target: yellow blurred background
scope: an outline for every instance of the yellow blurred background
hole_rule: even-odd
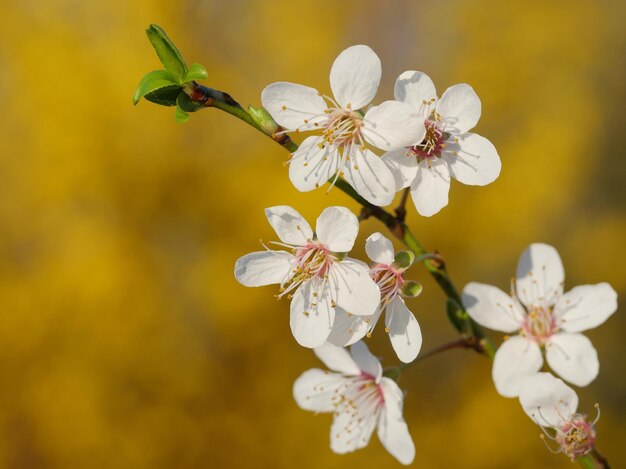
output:
[[[263,207],[290,203],[312,221],[326,205],[358,207],[339,191],[299,193],[290,185],[284,165],[286,151],[235,119],[214,109],[198,112],[183,126],[174,123],[173,111],[144,102],[133,108],[130,97],[143,73],[161,67],[143,31],[152,22],[162,25],[189,61],[205,64],[211,77],[204,84],[229,92],[244,105],[259,104],[262,87],[280,79],[307,84],[328,92],[328,73],[335,56],[349,44],[368,43],[383,60],[383,79],[377,100],[390,99],[395,77],[408,68],[428,72],[440,91],[457,82],[471,83],[483,101],[483,116],[476,130],[494,142],[504,162],[501,177],[485,189],[452,184],[450,205],[430,220],[409,211],[410,225],[425,247],[442,251],[459,289],[472,279],[506,288],[521,252],[532,241],[550,242],[560,251],[566,268],[566,287],[608,280],[622,296],[626,290],[625,152],[623,147],[626,32],[623,0],[533,0],[507,3],[499,0],[359,1],[226,0],[134,1],[24,0],[0,4],[0,142],[0,467],[14,468],[293,468],[396,467],[374,436],[368,448],[340,457],[328,449],[330,417],[301,411],[291,399],[291,383],[303,370],[320,365],[309,350],[299,347],[289,332],[287,303],[273,300],[274,288],[245,289],[233,277],[234,260],[275,237],[263,214]],[[468,351],[452,351],[415,365],[399,381],[406,390],[405,412],[418,452],[414,468],[502,468],[573,467],[563,455],[552,456],[538,439],[539,429],[523,414],[517,400],[498,397],[490,380],[490,362]],[[594,414],[593,402],[602,404],[598,447],[616,467],[626,467],[626,376],[623,369],[625,320],[622,308],[608,323],[588,333],[601,357],[599,378],[580,392],[580,410]],[[425,284],[424,294],[408,303],[422,325],[425,351],[456,337],[444,314],[442,293],[419,265],[411,275]],[[382,327],[367,344],[391,366],[396,362]],[[355,253],[362,256],[365,237],[383,226],[371,219],[363,224]]]

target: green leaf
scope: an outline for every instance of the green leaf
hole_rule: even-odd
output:
[[[177,102],[178,95],[181,93],[180,89],[180,85],[176,85],[172,86],[169,86],[156,90],[145,95],[144,98],[149,101],[159,105],[168,106],[175,106]]]
[[[193,101],[186,93],[182,92],[178,95],[177,104],[180,109],[186,112],[195,112],[199,110],[204,108],[204,104]]]
[[[208,72],[203,65],[195,63],[190,66],[185,78],[185,82],[196,80],[206,79],[208,76]]]
[[[177,123],[182,124],[189,120],[189,114],[188,114],[183,110],[179,107],[177,106],[176,108],[175,119]]]
[[[187,67],[179,51],[166,34],[164,30],[157,25],[151,24],[146,31],[147,35],[155,50],[161,62],[165,68],[174,78],[179,83],[183,83],[188,72]]]
[[[147,94],[172,85],[178,86],[177,82],[171,75],[171,74],[164,70],[155,70],[145,75],[140,82],[133,96],[133,103],[136,105],[140,100],[143,97]]]

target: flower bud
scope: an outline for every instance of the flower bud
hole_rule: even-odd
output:
[[[271,136],[278,132],[281,128],[267,111],[263,107],[257,108],[249,104],[248,108],[248,112],[257,124],[262,128],[264,132]]]

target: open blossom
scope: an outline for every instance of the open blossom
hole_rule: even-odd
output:
[[[407,286],[420,287],[416,282],[407,281],[404,277],[404,272],[410,265],[399,266],[395,261],[393,245],[391,241],[380,233],[374,233],[366,240],[366,253],[373,262],[370,267],[370,274],[381,290],[381,302],[375,313],[370,316],[357,316],[338,308],[336,312],[334,327],[327,341],[336,345],[345,346],[356,342],[372,332],[383,311],[385,311],[385,329],[388,333],[393,347],[399,359],[406,363],[412,362],[417,356],[421,347],[422,339],[420,327],[412,312],[408,309],[402,296],[407,290]]]
[[[479,135],[469,132],[478,122],[481,112],[481,102],[472,88],[466,84],[458,84],[448,88],[438,101],[435,87],[431,79],[425,73],[414,71],[406,71],[398,77],[395,86],[395,98],[410,105],[418,111],[424,120],[426,134],[424,138],[415,140],[402,149],[389,152],[383,155],[383,160],[392,170],[396,179],[397,190],[410,186],[411,195],[418,212],[424,216],[432,216],[448,204],[448,195],[451,177],[462,183],[470,185],[485,185],[494,181],[500,173],[501,163],[497,151],[490,141]]]
[[[577,413],[578,398],[575,392],[561,380],[548,373],[537,373],[525,379],[521,387],[519,398],[521,405],[528,416],[543,429],[544,435],[558,444],[559,448],[555,452],[562,452],[573,461],[578,458],[587,454],[594,449],[597,434],[595,427],[600,415],[598,405],[598,413],[594,421],[588,421],[586,415]],[[547,432],[549,428],[553,432]]]
[[[281,127],[289,131],[319,131],[322,135],[308,136],[290,159],[289,174],[292,182],[299,191],[310,191],[319,187],[332,178],[343,176],[359,194],[373,204],[381,206],[391,203],[396,191],[394,177],[380,158],[366,147],[366,142],[384,151],[402,148],[416,141],[421,141],[425,134],[423,120],[411,106],[395,101],[387,101],[364,112],[363,110],[375,97],[381,77],[381,63],[377,55],[366,45],[357,45],[345,49],[334,61],[330,74],[330,85],[335,99],[323,95],[315,89],[307,86],[285,82],[272,83],[264,89],[261,96],[263,105]]]
[[[331,330],[337,305],[346,311],[367,315],[375,311],[380,301],[380,289],[370,277],[365,263],[345,256],[352,248],[358,233],[359,225],[357,217],[345,207],[327,207],[317,219],[315,234],[305,219],[295,210],[288,206],[277,206],[266,209],[265,213],[281,242],[273,243],[289,250],[267,250],[242,256],[235,264],[235,276],[242,285],[254,287],[275,284],[281,285],[278,298],[285,297],[292,299],[290,309],[290,324],[294,337],[304,347],[316,347],[325,342]]]
[[[563,293],[564,271],[560,257],[554,248],[545,244],[531,244],[524,252],[520,258],[511,296],[492,286],[472,282],[466,286],[463,293],[463,302],[471,318],[485,327],[507,333],[519,333],[504,342],[495,355],[492,374],[498,392],[505,397],[516,397],[523,379],[540,370],[543,364],[542,350],[550,368],[564,379],[578,386],[585,386],[595,379],[599,370],[598,354],[589,339],[579,332],[599,326],[617,310],[617,294],[608,283],[579,286]]]
[[[374,430],[377,429],[378,438],[388,452],[404,465],[412,463],[415,456],[415,448],[402,414],[404,394],[393,379],[382,376],[382,368],[378,359],[371,354],[364,343],[359,342],[351,346],[350,354],[343,348],[327,343],[314,350],[317,356],[332,372],[316,369],[311,369],[303,373],[294,383],[293,394],[298,405],[303,409],[318,412],[333,412],[334,416],[330,434],[330,446],[333,451],[340,454],[351,452],[367,446]]]

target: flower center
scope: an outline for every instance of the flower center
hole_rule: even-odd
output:
[[[305,276],[307,278],[316,277],[325,278],[333,262],[338,259],[322,244],[317,242],[310,242],[296,250],[295,254],[296,260],[296,269],[299,275]]]
[[[280,288],[278,299],[296,289],[304,282],[313,278],[326,279],[331,266],[338,258],[322,244],[317,242],[310,242],[305,245],[295,249],[295,265],[292,271],[292,275],[288,281]]]
[[[367,424],[370,419],[377,419],[380,412],[384,404],[384,397],[381,389],[372,376],[362,372],[361,375],[348,380],[335,391],[332,401],[336,413],[341,413],[349,416],[343,428],[338,428],[337,439],[344,433],[349,443],[356,438],[365,438],[369,436],[360,431],[363,426]]]
[[[425,159],[440,157],[442,152],[446,145],[446,135],[439,127],[435,120],[427,119],[425,121],[426,134],[423,141],[419,144],[410,148],[410,151],[421,161]]]
[[[324,125],[322,136],[326,144],[341,146],[345,146],[353,144],[362,145],[364,144],[361,133],[361,129],[363,124],[362,115],[358,112],[353,111],[349,109],[344,109],[334,108],[327,111],[329,114],[328,119]]]
[[[381,302],[388,303],[399,293],[405,281],[401,272],[386,264],[374,264],[370,269],[370,276],[377,284],[381,292]]]
[[[539,307],[533,307],[528,313],[524,319],[522,326],[522,334],[528,338],[536,342],[541,345],[545,344],[548,339],[555,333],[558,328],[556,321],[552,313],[551,308]]]
[[[574,460],[589,453],[594,447],[596,436],[596,432],[593,422],[587,422],[585,415],[579,414],[574,414],[571,419],[565,422],[557,431],[555,438],[564,454]]]

